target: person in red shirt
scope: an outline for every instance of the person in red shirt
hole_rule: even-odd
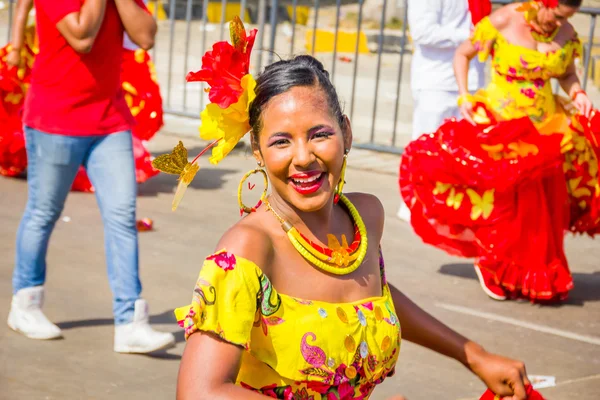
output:
[[[105,248],[109,281],[113,295],[113,310],[115,321],[114,351],[126,353],[145,353],[174,346],[173,334],[154,331],[149,325],[147,303],[140,298],[141,288],[138,269],[138,242],[136,224],[136,182],[131,130],[134,120],[125,102],[121,87],[120,76],[124,31],[142,49],[153,47],[157,26],[141,0],[34,0],[39,41],[39,51],[32,70],[31,85],[26,97],[23,116],[28,162],[28,202],[17,233],[15,270],[13,276],[13,297],[7,325],[32,339],[50,339],[62,336],[60,329],[49,321],[42,311],[48,243],[56,221],[62,212],[65,200],[79,167],[84,166],[95,189],[105,229]]]

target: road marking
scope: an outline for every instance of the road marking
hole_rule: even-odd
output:
[[[478,317],[500,322],[536,331],[550,334],[582,342],[600,346],[600,337],[588,336],[533,323],[519,320],[495,314],[479,311],[469,308],[455,305],[436,303],[436,306],[450,311]]]
[[[596,375],[587,376],[563,381],[557,383],[554,387],[558,387],[565,386],[570,384],[584,382],[590,380],[594,380],[600,378],[600,374],[596,374]],[[478,400],[479,398],[480,397],[475,398],[470,397],[466,398],[461,398],[457,400]],[[543,391],[545,389],[539,389]]]
[[[576,378],[559,382],[555,385],[557,386],[561,386],[576,383],[578,383],[590,380],[594,380],[600,378],[600,374],[595,374],[597,375],[585,376],[587,377]]]

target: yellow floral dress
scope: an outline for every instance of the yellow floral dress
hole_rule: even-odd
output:
[[[553,93],[550,79],[562,76],[572,62],[582,54],[582,45],[578,38],[574,37],[557,51],[544,53],[508,42],[486,17],[480,21],[473,33],[471,40],[478,51],[478,57],[481,62],[485,62],[489,57],[491,61],[491,81],[487,88],[477,93],[478,98],[484,100],[489,107],[503,119],[509,119],[527,116],[535,123],[541,123],[558,111],[557,99]]]
[[[400,327],[384,272],[383,259],[380,260],[383,295],[350,303],[337,304],[296,298],[277,292],[259,266],[246,259],[222,250],[205,260],[193,294],[192,304],[175,310],[178,322],[185,330],[186,339],[196,331],[212,332],[224,340],[245,349],[236,381],[236,385],[279,399],[334,400],[367,399],[377,384],[393,374],[400,347]]]
[[[575,36],[558,50],[544,53],[510,43],[485,17],[475,26],[471,39],[481,61],[491,60],[491,83],[473,95],[476,127],[463,120],[448,120],[435,133],[423,135],[408,145],[403,155],[400,170],[400,185],[402,196],[412,212],[411,222],[416,232],[426,242],[455,255],[477,259],[477,265],[492,274],[495,281],[509,297],[525,297],[533,301],[564,300],[573,284],[564,252],[564,230],[592,235],[600,233],[600,188],[598,184],[598,158],[600,154],[600,113],[594,111],[589,119],[577,114],[568,100],[553,94],[550,79],[563,76],[573,61],[582,55],[581,42]]]

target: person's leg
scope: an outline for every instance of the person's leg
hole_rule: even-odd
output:
[[[31,338],[49,338],[42,336],[61,334],[58,329],[43,317],[40,310],[43,302],[43,286],[46,276],[46,256],[49,240],[55,224],[63,209],[65,200],[77,171],[82,161],[89,142],[84,138],[48,134],[26,127],[25,132],[28,161],[28,201],[17,232],[15,266],[13,274],[13,305],[9,319],[9,325],[14,329],[22,332]],[[29,308],[38,310],[37,316],[28,315]],[[28,324],[25,319],[32,319]]]
[[[109,283],[114,297],[113,310],[116,325],[132,322],[135,302],[140,297],[141,289],[138,266],[138,238],[136,224],[136,203],[137,187],[133,154],[131,132],[121,132],[100,137],[95,140],[85,164],[90,180],[94,187],[104,226],[105,246]]]
[[[455,116],[457,109],[455,92],[451,92],[439,90],[419,90],[413,95],[414,99],[414,107],[412,127],[412,139],[415,140],[421,135],[435,132],[445,120]]]
[[[141,288],[138,263],[138,240],[136,224],[136,203],[137,187],[134,164],[131,132],[127,131],[112,134],[97,138],[85,163],[90,179],[96,190],[96,195],[102,216],[105,232],[105,246],[109,281],[113,296],[113,310],[115,321],[115,334],[114,351],[126,353],[145,353],[173,346],[174,338],[171,334],[156,332],[149,326],[147,304],[140,298]]]

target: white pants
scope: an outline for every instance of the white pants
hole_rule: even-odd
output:
[[[459,95],[458,91],[428,90],[413,90],[414,109],[412,125],[412,139],[414,140],[423,134],[435,132],[440,125],[447,119],[453,117],[460,118],[460,113],[457,104]]]

